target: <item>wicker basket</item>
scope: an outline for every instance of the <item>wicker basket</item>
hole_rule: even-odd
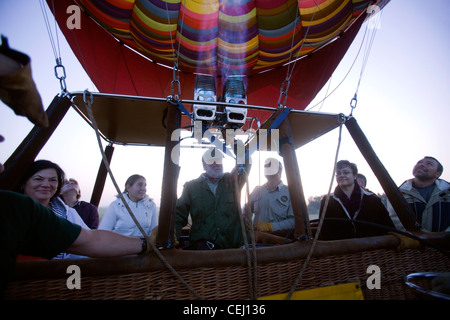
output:
[[[155,254],[144,256],[133,256],[116,259],[86,259],[55,261],[34,261],[18,262],[15,280],[11,282],[6,292],[6,299],[193,299],[197,298],[161,261]],[[432,248],[414,248],[401,251],[397,249],[398,241],[393,235],[379,237],[323,242],[319,242],[295,291],[337,284],[359,281],[365,299],[424,299],[423,295],[405,285],[404,278],[407,274],[417,272],[450,272],[450,258]],[[250,285],[254,276],[249,276],[248,257],[244,249],[201,252],[176,250],[163,251],[165,259],[202,299],[248,299],[250,295]],[[257,266],[250,271],[257,273],[255,286],[258,297],[289,292],[292,288],[305,260],[310,245],[298,242],[293,244],[257,249]],[[67,267],[72,264],[79,265],[81,272],[81,289],[68,289],[66,283],[68,276]],[[369,265],[377,265],[381,271],[381,289],[369,289],[366,283],[370,275],[367,271]]]

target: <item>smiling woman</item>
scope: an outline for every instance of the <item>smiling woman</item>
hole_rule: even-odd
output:
[[[142,233],[128,211],[129,208],[146,235],[150,235],[152,231],[158,224],[158,217],[155,202],[146,193],[146,180],[142,175],[134,174],[128,178],[125,184],[125,190],[122,196],[118,195],[116,200],[110,204],[99,225],[98,229],[109,230],[126,235],[141,236]]]
[[[28,195],[41,203],[46,206],[48,206],[50,199],[55,193],[58,183],[56,172],[54,169],[45,169],[40,171],[27,180],[24,187],[24,194]]]
[[[38,160],[33,163],[26,172],[19,183],[20,191],[39,202],[43,205],[49,207],[50,205],[50,201],[59,195],[59,192],[64,182],[65,175],[62,169],[57,164],[47,160]]]
[[[58,164],[52,162],[47,160],[37,160],[28,169],[22,178],[19,184],[19,190],[26,195],[52,210],[54,214],[73,223],[80,225],[83,229],[90,229],[84,222],[75,209],[69,207],[58,197],[61,188],[64,182],[65,174]],[[79,257],[66,253],[61,253],[56,258],[74,258]]]
[[[141,200],[145,197],[147,189],[146,190],[147,183],[146,185],[146,180],[143,176],[136,174],[131,176],[130,176],[125,183],[128,196],[133,202],[137,202]]]
[[[336,180],[341,190],[345,193],[348,198],[351,198],[355,185],[356,176],[358,172],[356,164],[350,162],[346,160],[342,160],[337,163]]]
[[[320,211],[321,217],[325,214],[325,218],[320,235],[320,239],[325,240],[333,240],[374,236],[386,234],[386,230],[366,223],[374,223],[392,228],[394,228],[394,224],[390,218],[388,212],[377,195],[363,189],[356,182],[356,176],[358,172],[357,165],[346,160],[342,160],[336,163],[336,178],[338,185],[335,189],[334,193],[329,196],[322,199]]]

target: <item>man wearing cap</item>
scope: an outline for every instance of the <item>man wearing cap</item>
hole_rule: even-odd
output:
[[[263,232],[272,232],[284,236],[287,231],[294,229],[294,216],[288,188],[282,181],[281,177],[282,171],[282,165],[280,161],[274,158],[269,158],[265,160],[264,173],[267,181],[264,185],[256,187],[251,194],[249,203],[246,206],[245,212],[253,218],[253,223],[255,230]]]

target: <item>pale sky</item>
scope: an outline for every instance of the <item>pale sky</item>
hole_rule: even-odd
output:
[[[450,66],[449,62],[450,46],[450,21],[447,16],[450,6],[449,0],[430,0],[425,3],[414,0],[392,0],[382,12],[381,25],[376,33],[368,61],[362,77],[358,93],[358,104],[353,114],[380,159],[397,185],[412,177],[412,168],[417,161],[427,155],[433,156],[440,160],[444,167],[443,179],[450,181],[449,121],[450,117]],[[54,74],[55,60],[38,0],[0,1],[0,33],[8,37],[10,46],[31,56],[33,76],[45,106],[49,105],[55,95],[60,92],[60,85]],[[50,160],[59,164],[68,176],[79,180],[82,191],[82,200],[89,201],[100,163],[101,157],[93,130],[71,109],[37,158]],[[326,194],[333,176],[333,167],[339,130],[334,131],[308,145],[297,150],[297,156],[306,197]],[[119,186],[123,189],[126,178],[136,172],[147,177],[148,193],[159,206],[161,193],[163,149],[159,148],[116,146],[111,167]],[[364,48],[344,82],[325,102],[314,107],[325,95],[328,87],[330,93],[344,77],[354,60],[361,43],[364,26],[330,81],[307,109],[330,113],[350,114],[350,102],[354,95],[361,72]],[[26,118],[16,116],[11,109],[0,102],[0,132],[6,139],[0,146],[0,162],[4,163],[33,126]],[[86,75],[65,41],[62,33],[58,32],[62,61],[66,69],[68,90],[73,92],[86,90],[96,91],[95,87]],[[368,188],[377,193],[383,193],[381,187],[344,127],[339,159],[347,159],[357,164],[360,172],[368,177]],[[198,177],[202,171],[199,150],[182,150],[182,166],[178,188],[180,193],[185,181]],[[250,192],[258,183],[265,183],[259,164],[263,165],[266,154],[253,158],[255,163],[251,172]],[[106,206],[113,201],[116,193],[108,177],[100,206]],[[233,162],[228,160],[224,169],[230,170]],[[51,19],[52,33],[55,37],[54,22]],[[294,82],[289,89],[296,90]]]

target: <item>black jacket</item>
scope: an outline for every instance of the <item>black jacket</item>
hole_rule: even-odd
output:
[[[361,189],[359,210],[354,213],[350,213],[345,207],[341,200],[335,194],[331,194],[328,204],[324,220],[319,237],[320,240],[333,240],[374,236],[383,235],[389,232],[385,227],[395,228],[387,210],[379,197],[371,192],[367,191]],[[325,204],[326,197],[321,200],[320,217]],[[373,224],[362,223],[360,222],[368,222]],[[380,225],[383,227],[376,227]]]

